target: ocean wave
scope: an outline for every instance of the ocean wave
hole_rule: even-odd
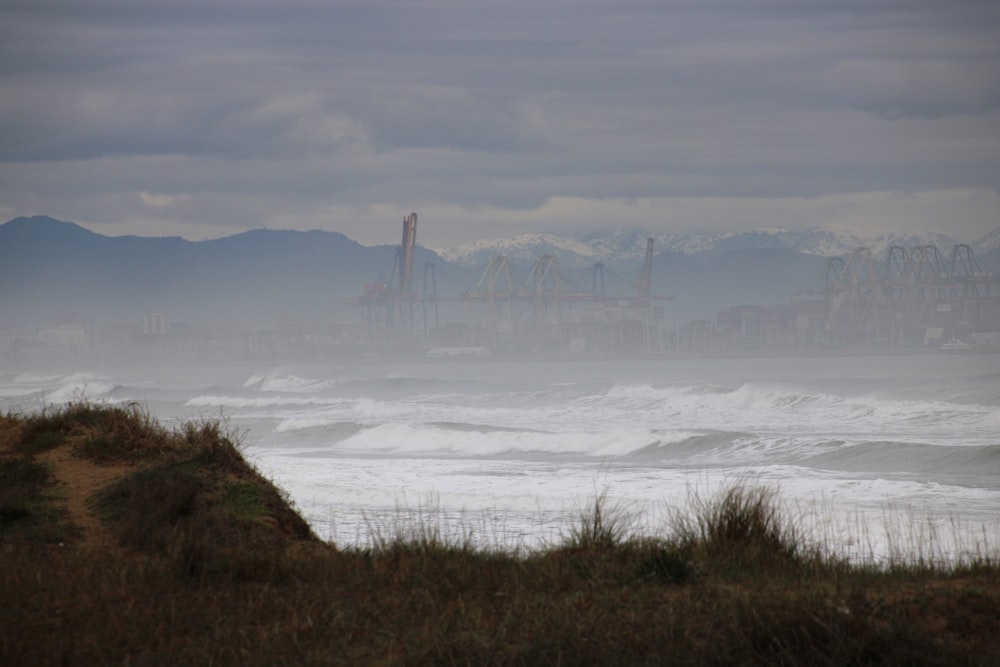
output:
[[[284,420],[275,427],[275,433],[291,433],[315,431],[327,445],[334,444],[347,437],[370,427],[370,425],[347,421],[334,421],[327,419],[316,419],[305,416],[299,417],[290,417]]]
[[[477,394],[410,392],[398,397],[344,396],[295,393],[208,393],[187,400],[186,406],[266,411],[266,416],[282,419],[275,430],[285,432],[348,421],[374,425],[389,424],[425,425],[439,423],[472,424],[482,428],[528,430],[539,428],[554,432],[610,432],[638,427],[662,430],[692,430],[702,432],[741,432],[754,434],[758,449],[767,438],[820,439],[856,439],[884,434],[910,442],[919,437],[953,443],[959,433],[973,445],[990,441],[1000,418],[1000,410],[982,405],[894,399],[868,396],[843,397],[830,394],[789,391],[746,383],[734,388],[706,385],[659,387],[637,384],[615,386],[605,390],[558,390]]]
[[[685,441],[700,434],[686,431],[662,432],[640,428],[615,430],[597,433],[556,433],[536,431],[484,430],[457,429],[403,424],[384,424],[363,430],[341,442],[339,447],[345,450],[398,454],[459,454],[469,456],[486,456],[525,453],[598,457],[621,457],[644,449]]]
[[[352,403],[351,399],[329,397],[287,396],[238,396],[219,394],[217,395],[202,395],[191,398],[185,401],[184,405],[190,407],[234,408],[238,409],[249,408],[265,408],[307,406],[332,406]]]
[[[802,405],[821,403],[836,398],[828,395],[786,391],[749,384],[743,384],[735,388],[715,385],[690,385],[658,388],[647,384],[639,385],[616,385],[598,398],[620,405],[656,405],[677,410],[684,408],[700,408],[749,410],[772,409],[786,409]]]
[[[673,417],[687,424],[704,428],[769,429],[813,429],[819,431],[846,432],[879,431],[891,426],[911,434],[926,430],[936,434],[973,430],[982,431],[1000,421],[1000,410],[991,406],[973,403],[953,403],[937,400],[904,400],[867,395],[847,397],[826,393],[793,391],[747,383],[735,388],[712,386],[685,386],[658,388],[647,385],[622,385],[613,387],[604,394],[606,404],[598,397],[588,397],[581,402],[589,407],[603,406],[609,410],[643,412],[651,418]]]
[[[262,375],[254,374],[243,383],[242,388],[247,389],[255,389],[261,391],[270,392],[315,393],[329,388],[335,385],[334,381],[300,377],[295,375]]]
[[[1000,475],[1000,445],[950,447],[918,443],[887,441],[873,441],[848,445],[805,459],[802,463],[815,467],[852,471],[892,473],[915,473]]]
[[[75,401],[104,399],[109,396],[119,385],[105,378],[80,374],[75,374],[62,379],[57,387],[44,393],[45,401],[53,403],[67,403]]]
[[[729,457],[739,444],[751,438],[750,434],[726,431],[712,431],[700,433],[691,431],[678,431],[675,437],[660,440],[629,454],[629,460],[653,461],[670,460],[706,461],[716,454],[721,458]]]

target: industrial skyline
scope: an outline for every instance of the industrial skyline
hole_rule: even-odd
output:
[[[683,319],[668,306],[675,298],[653,291],[655,238],[646,239],[642,265],[634,281],[597,261],[585,275],[578,270],[564,273],[555,255],[541,255],[526,272],[502,255],[492,257],[476,282],[439,294],[437,265],[432,261],[417,267],[417,213],[403,218],[402,235],[390,271],[343,301],[358,315],[331,317],[331,289],[373,276],[378,265],[368,262],[322,284],[326,313],[311,307],[311,324],[290,313],[287,297],[298,289],[280,289],[268,299],[252,286],[253,298],[276,320],[264,326],[229,320],[174,322],[168,312],[149,311],[158,290],[140,292],[130,311],[132,323],[95,316],[85,301],[71,298],[73,312],[58,303],[30,299],[35,307],[47,308],[52,324],[25,327],[23,320],[0,330],[0,357],[11,361],[121,358],[123,354],[154,360],[287,355],[355,356],[360,353],[439,357],[478,357],[496,354],[544,357],[603,357],[623,355],[694,356],[933,350],[994,352],[1000,344],[1000,286],[994,273],[984,270],[970,245],[956,244],[949,253],[934,245],[892,246],[877,254],[869,247],[825,259],[825,284],[820,286],[813,277],[797,284],[791,272],[780,277],[786,286],[814,284],[817,288],[786,292],[786,298],[724,307],[712,316]],[[24,241],[33,233],[51,248],[66,247],[67,234],[102,240],[103,259],[116,263],[110,244],[164,244],[178,245],[177,239],[101,238],[69,223],[39,219],[12,220],[13,241],[37,252],[40,244]],[[738,250],[720,257],[730,269],[709,277],[708,291],[724,286],[732,293],[734,273],[748,257]],[[223,251],[239,264],[267,267],[264,274],[287,273],[273,258],[253,263],[252,244],[239,243],[241,249]],[[690,299],[696,276],[674,283]],[[745,280],[760,280],[765,257]],[[75,243],[75,252],[98,249],[91,243]],[[38,267],[47,250],[27,263]],[[820,257],[808,262],[818,274]],[[52,283],[42,270],[34,279]],[[227,289],[239,309],[239,295]],[[179,314],[192,306],[189,296]],[[200,285],[211,292],[213,280]]]

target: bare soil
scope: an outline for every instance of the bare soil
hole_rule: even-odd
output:
[[[100,520],[88,505],[88,499],[97,491],[115,482],[134,470],[134,466],[119,464],[100,465],[74,455],[71,445],[64,444],[38,456],[38,460],[51,466],[57,491],[65,499],[65,506],[71,521],[82,530],[78,544],[84,547],[98,547],[107,548],[115,546],[115,541],[108,534]]]

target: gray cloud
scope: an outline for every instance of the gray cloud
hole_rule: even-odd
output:
[[[0,18],[0,214],[44,213],[95,224],[106,223],[206,235],[266,225],[331,228],[352,235],[370,228],[375,215],[418,209],[465,212],[461,233],[475,236],[477,215],[491,236],[508,220],[512,231],[537,222],[567,228],[580,219],[559,220],[548,203],[563,198],[616,204],[624,221],[634,199],[670,204],[671,198],[789,198],[813,222],[808,198],[881,192],[994,191],[1000,186],[1000,8],[989,2],[666,2],[568,1],[525,4],[460,2],[178,1],[154,3],[49,1],[4,3]],[[709,213],[686,224],[704,226]]]

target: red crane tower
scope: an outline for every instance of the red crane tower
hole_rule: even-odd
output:
[[[639,281],[639,299],[644,300],[649,299],[651,295],[652,271],[654,238],[647,238],[646,249],[644,263],[641,275]]]

